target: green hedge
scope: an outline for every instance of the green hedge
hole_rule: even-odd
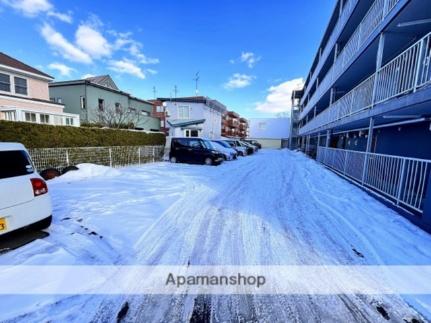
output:
[[[165,145],[165,135],[157,133],[146,133],[123,130],[105,129],[79,127],[63,126],[56,126],[36,124],[22,122],[0,121],[0,142],[18,142],[23,144],[28,148],[76,147],[122,146],[155,145]]]

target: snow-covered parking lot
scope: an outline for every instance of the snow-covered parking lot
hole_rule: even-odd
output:
[[[48,236],[0,256],[0,265],[130,264],[163,265],[425,265],[431,264],[431,237],[367,194],[301,154],[284,150],[269,150],[216,167],[163,163],[117,169],[95,167],[69,173],[48,183],[54,205],[54,221]],[[35,296],[0,296],[0,319],[27,322],[56,321],[61,322],[114,321],[126,300],[130,307],[124,321],[148,322],[153,321],[185,321],[195,315],[197,303],[207,304],[210,309],[203,310],[214,321],[336,321],[340,322],[361,321],[386,321],[382,312],[395,322],[431,315],[431,302],[429,296],[369,295],[270,295],[264,296],[242,295],[207,296],[198,298],[194,295],[170,296]]]

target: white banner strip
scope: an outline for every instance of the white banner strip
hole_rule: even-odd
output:
[[[0,294],[65,294],[69,295],[84,294],[226,294],[317,294],[321,295],[336,294],[431,294],[431,266],[93,266],[0,266]]]

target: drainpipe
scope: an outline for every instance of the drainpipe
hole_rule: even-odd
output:
[[[330,144],[330,140],[331,134],[330,130],[327,130],[326,135],[326,143],[325,147],[328,148]]]
[[[369,154],[371,151],[371,147],[373,138],[374,122],[374,118],[370,118],[369,125],[367,143],[366,152],[364,160],[364,166],[362,176],[362,185],[364,185],[366,174],[367,176],[367,171]]]
[[[423,220],[426,227],[427,225],[428,230],[431,230],[431,171],[430,174],[428,176],[428,180],[427,191],[425,197],[424,203]]]
[[[382,64],[384,50],[385,40],[385,34],[381,33],[379,37],[378,49],[376,59],[376,69],[374,79],[373,90],[372,95],[371,108],[373,108],[376,100],[376,95],[378,80],[379,72],[381,68]]]

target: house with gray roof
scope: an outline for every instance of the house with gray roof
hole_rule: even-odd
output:
[[[160,119],[151,116],[152,108],[152,103],[134,96],[126,92],[119,89],[112,78],[108,75],[103,75],[83,79],[49,83],[49,92],[51,101],[64,104],[66,112],[80,114],[81,123],[95,123],[99,121],[98,118],[103,111],[117,109],[122,111],[125,110],[136,112],[139,116],[134,125],[135,129],[150,131],[160,131]]]

